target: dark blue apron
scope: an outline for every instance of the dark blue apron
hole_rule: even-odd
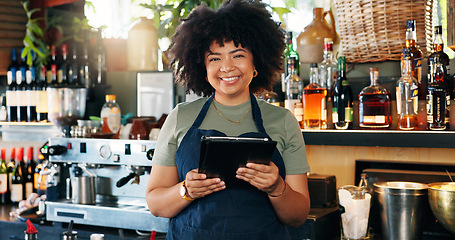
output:
[[[285,240],[290,238],[285,225],[280,222],[268,198],[267,194],[255,188],[228,188],[195,200],[175,217],[171,219],[170,227],[165,239],[174,240],[266,240]],[[227,136],[218,130],[205,130],[199,129],[213,100],[213,94],[206,102],[193,124],[184,137],[176,153],[176,164],[178,168],[179,181],[183,181],[189,171],[198,168],[200,153],[200,142],[202,136]],[[246,137],[269,137],[264,128],[260,110],[254,95],[250,94],[253,118],[259,132],[250,132],[239,135]],[[281,177],[285,179],[285,168],[283,159],[276,148],[272,160],[277,165]]]

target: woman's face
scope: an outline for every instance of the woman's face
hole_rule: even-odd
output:
[[[224,46],[220,46],[216,41],[213,41],[210,47],[210,50],[205,53],[205,62],[207,73],[207,80],[215,90],[215,99],[219,102],[226,105],[234,105],[246,102],[249,98],[249,85],[252,80],[254,68],[253,61],[253,55],[249,49],[243,48],[240,44],[237,48],[232,41],[224,43]]]

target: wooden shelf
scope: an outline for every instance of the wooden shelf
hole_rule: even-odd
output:
[[[319,145],[342,146],[367,146],[390,147],[406,147],[429,148],[455,148],[455,131],[409,131],[387,130],[338,130],[328,129],[326,130],[302,130],[306,146],[307,145]]]

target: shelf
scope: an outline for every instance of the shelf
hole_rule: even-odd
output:
[[[386,130],[328,130],[302,130],[306,146],[307,145],[318,145],[341,146],[368,146],[391,147],[405,147],[428,148],[455,148],[455,131],[408,131]]]
[[[61,134],[61,129],[50,122],[0,122],[0,129],[2,136],[2,141],[17,141],[46,142],[50,136],[51,137],[57,136]]]

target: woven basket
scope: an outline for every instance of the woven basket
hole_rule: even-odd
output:
[[[432,12],[433,0],[336,0],[336,9],[337,13],[341,48],[348,62],[353,63],[378,62],[389,60],[400,60],[402,49],[405,45],[406,33],[406,20],[416,20],[416,26],[417,44],[420,48],[425,56],[427,56],[427,52],[431,52],[432,46]]]

